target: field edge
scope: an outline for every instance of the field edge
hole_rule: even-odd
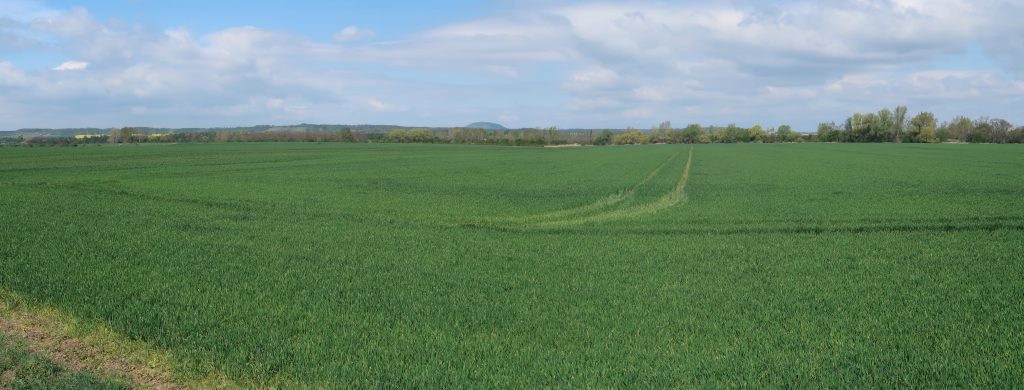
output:
[[[132,388],[157,389],[205,388],[228,389],[243,388],[218,371],[211,369],[201,377],[190,377],[182,374],[172,353],[155,347],[145,342],[131,339],[98,322],[81,320],[50,306],[36,302],[10,290],[0,288],[0,332],[17,340],[22,340],[28,351],[49,360],[61,368],[86,373],[101,378],[108,378],[129,383]]]

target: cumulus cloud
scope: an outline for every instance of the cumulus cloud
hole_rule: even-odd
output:
[[[80,61],[67,61],[51,69],[57,71],[75,71],[84,70],[88,67],[89,63]]]
[[[0,7],[0,50],[39,51],[75,59],[53,68],[39,69],[13,61],[0,62],[0,99],[23,114],[0,118],[0,128],[39,126],[115,126],[125,119],[163,126],[193,126],[277,122],[378,122],[434,125],[459,124],[466,118],[515,118],[514,122],[546,125],[602,127],[649,126],[655,121],[752,124],[788,122],[806,130],[819,121],[840,119],[850,112],[901,104],[943,115],[1018,115],[1021,102],[1024,49],[1024,25],[1014,20],[1024,6],[1009,0],[865,0],[762,2],[674,2],[644,1],[512,4],[489,15],[438,26],[389,41],[369,40],[376,32],[361,27],[347,26],[325,43],[284,30],[238,25],[198,36],[186,27],[163,30],[130,21],[100,21],[84,8],[52,10],[26,0],[11,0]],[[944,67],[938,59],[961,56],[966,46],[976,46],[989,61],[985,66]]]
[[[598,68],[582,69],[569,74],[568,79],[565,83],[565,87],[570,90],[583,91],[614,87],[619,83],[619,74],[611,69],[599,67]]]
[[[356,27],[358,26],[348,26],[332,36],[333,39],[337,41],[344,42],[354,41],[366,39],[376,36],[376,32],[372,30]]]

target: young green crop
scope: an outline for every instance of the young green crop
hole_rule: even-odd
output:
[[[694,386],[885,387],[1013,387],[1024,375],[1024,264],[1024,212],[1021,208],[1023,154],[1020,147],[996,145],[657,145],[560,149],[441,145],[275,143],[0,149],[0,286],[174,352],[182,372],[200,376],[212,367],[240,383],[293,387],[690,387]]]

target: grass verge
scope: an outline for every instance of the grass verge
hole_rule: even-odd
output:
[[[3,343],[0,362],[3,373],[2,387],[25,388],[124,388],[128,387],[150,389],[206,388],[231,389],[239,387],[211,368],[212,373],[201,378],[187,378],[176,375],[174,369],[175,363],[172,355],[143,342],[129,339],[101,324],[79,320],[50,307],[33,302],[13,292],[0,290],[0,339]]]

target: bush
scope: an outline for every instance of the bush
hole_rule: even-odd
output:
[[[615,135],[612,140],[612,143],[617,145],[634,144],[647,144],[650,140],[648,135],[638,130],[631,130]]]

